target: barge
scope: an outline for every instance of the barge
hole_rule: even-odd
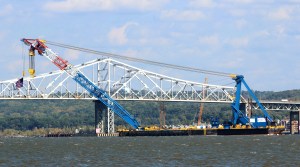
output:
[[[200,129],[180,130],[160,130],[140,131],[131,130],[127,131],[119,131],[119,135],[120,137],[129,136],[183,136],[204,135],[270,135],[280,135],[281,133],[284,129],[282,128],[243,128],[223,129],[219,129],[215,128],[217,129]]]

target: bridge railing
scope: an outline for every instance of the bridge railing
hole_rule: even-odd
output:
[[[266,110],[275,111],[284,111],[282,110],[291,111],[299,111],[300,109],[300,102],[292,101],[285,102],[279,101],[261,101],[261,103]],[[258,109],[258,105],[255,103],[254,102],[252,106],[253,108],[254,109]]]

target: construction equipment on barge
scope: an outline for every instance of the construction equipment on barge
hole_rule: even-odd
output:
[[[138,129],[140,126],[137,120],[127,111],[115,100],[110,97],[105,91],[101,89],[97,86],[91,81],[78,69],[59,56],[49,48],[45,45],[46,40],[34,39],[26,39],[24,38],[20,40],[25,44],[30,47],[29,50],[29,55],[31,59],[30,64],[31,65],[29,71],[31,76],[34,77],[35,71],[33,64],[35,64],[34,61],[33,56],[35,51],[37,51],[39,55],[46,57],[49,60],[61,70],[65,71],[69,76],[73,78],[76,82],[84,88],[91,94],[95,97],[102,103],[113,111],[125,121],[135,129]]]
[[[231,105],[232,111],[232,120],[221,125],[218,118],[211,118],[211,128],[196,129],[200,126],[194,127],[189,127],[185,129],[161,129],[158,127],[147,127],[140,131],[120,131],[119,134],[121,136],[175,136],[198,135],[246,135],[269,134],[274,134],[279,135],[285,128],[280,126],[275,126],[275,123],[263,107],[258,99],[244,80],[244,76],[240,75],[231,75],[232,79],[236,81],[236,90],[235,97]],[[263,117],[251,117],[251,118],[246,115],[246,105],[241,105],[241,89],[243,84],[245,86],[251,98],[256,102],[263,113]]]
[[[206,134],[209,132],[220,134],[261,134],[262,132],[266,133],[269,125],[274,125],[272,118],[269,115],[263,107],[244,79],[244,76],[240,75],[232,74],[227,76],[232,78],[236,83],[236,90],[235,97],[233,97],[233,103],[231,104],[232,112],[232,118],[231,122],[232,126],[226,125],[226,128],[211,129],[202,129],[204,130],[194,129],[196,130],[190,129],[185,130],[181,133],[187,134]],[[182,131],[167,130],[170,133],[166,133],[166,130],[152,130],[147,130],[147,128],[141,128],[137,120],[127,111],[115,100],[110,97],[106,92],[98,87],[93,83],[82,73],[76,68],[67,61],[60,57],[54,52],[46,46],[46,41],[38,39],[24,39],[20,40],[25,44],[29,46],[29,54],[30,60],[29,69],[29,73],[33,78],[35,75],[35,51],[37,51],[39,55],[46,57],[48,59],[61,70],[64,71],[91,94],[95,97],[119,116],[126,122],[135,130],[131,131],[124,131],[124,132],[140,134],[150,134],[154,132],[160,134],[173,134]],[[263,116],[251,118],[247,116],[245,106],[241,106],[241,88],[243,84],[245,86],[250,96],[256,103],[263,112]],[[220,75],[224,76],[224,73],[217,73]],[[238,126],[245,127],[247,128],[238,128]],[[162,113],[162,123],[164,118]],[[202,113],[198,115],[201,116]]]

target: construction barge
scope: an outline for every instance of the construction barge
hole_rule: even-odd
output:
[[[119,135],[120,137],[131,136],[183,136],[204,135],[280,135],[284,130],[285,129],[281,127],[275,128],[240,128],[224,129],[220,128],[204,129],[197,129],[177,130],[149,130],[139,131],[131,130],[123,131],[119,131]]]
[[[245,135],[264,134],[269,134],[269,129],[265,128],[260,128],[262,129],[212,129],[192,130],[167,130],[147,131],[123,131],[119,132],[119,136],[183,136],[202,135]]]

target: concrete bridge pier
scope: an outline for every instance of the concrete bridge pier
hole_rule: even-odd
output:
[[[113,111],[112,111],[106,106],[101,102],[97,100],[95,102],[94,100],[95,106],[95,131],[98,137],[99,136],[103,136],[103,134],[113,134],[115,133],[114,124],[114,115]]]

